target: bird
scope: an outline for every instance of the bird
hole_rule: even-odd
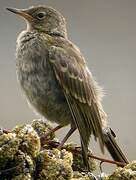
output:
[[[71,127],[67,134],[59,145],[60,149],[77,128],[79,132],[81,145],[84,164],[85,168],[89,171],[88,154],[88,148],[91,136],[94,135],[95,140],[99,142],[100,148],[103,154],[105,146],[106,147],[114,160],[121,162],[128,163],[128,160],[115,140],[115,134],[108,124],[108,119],[107,115],[104,111],[102,104],[103,91],[96,81],[88,67],[85,59],[78,47],[74,43],[69,40],[66,25],[66,20],[60,12],[51,7],[44,5],[37,6],[33,6],[25,9],[9,8],[6,9],[25,19],[27,25],[26,29],[21,32],[17,38],[16,47],[16,65],[17,77],[22,90],[26,96],[29,103],[37,112],[49,121],[57,123],[59,125],[53,130],[55,131],[65,126],[70,125]]]

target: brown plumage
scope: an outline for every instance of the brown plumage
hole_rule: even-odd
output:
[[[81,145],[86,155],[90,136],[92,133],[95,137],[95,139],[99,138],[100,146],[103,153],[104,151],[104,142],[102,128],[102,122],[97,101],[96,93],[94,91],[94,87],[93,80],[91,74],[88,70],[85,62],[83,57],[82,56],[81,57],[79,52],[74,51],[73,47],[68,48],[68,50],[63,48],[53,46],[50,50],[49,58],[54,70],[56,77],[60,84],[62,88],[68,104],[74,120],[74,122],[79,131],[81,138]]]
[[[17,63],[17,71],[19,82],[29,101],[38,112],[46,118],[51,121],[57,122],[62,127],[71,123],[71,129],[61,143],[62,146],[68,138],[74,131],[77,128],[79,132],[80,136],[84,162],[87,169],[89,169],[87,151],[88,153],[88,147],[90,136],[94,135],[95,139],[99,141],[100,147],[103,153],[105,145],[114,159],[123,162],[128,162],[121,150],[117,145],[113,135],[107,125],[107,116],[103,109],[101,102],[102,94],[103,94],[101,89],[97,84],[87,66],[85,60],[80,51],[73,43],[68,40],[65,20],[63,16],[57,11],[52,8],[44,6],[39,6],[21,10],[10,8],[7,9],[21,16],[27,20],[27,29],[20,34],[17,41],[17,51],[16,55]]]

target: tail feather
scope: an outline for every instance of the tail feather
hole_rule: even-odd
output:
[[[118,145],[115,139],[116,135],[115,134],[110,128],[106,128],[104,131],[104,135],[105,145],[107,148],[107,149],[114,160],[120,162],[126,163],[128,164],[129,162],[124,154]]]
[[[90,169],[88,157],[88,147],[86,146],[85,148],[85,144],[83,142],[82,138],[80,137],[81,146],[82,152],[82,156],[85,168],[86,168],[86,170],[90,171]]]

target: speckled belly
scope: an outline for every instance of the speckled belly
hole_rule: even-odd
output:
[[[39,113],[50,121],[55,122],[62,125],[66,125],[72,122],[72,116],[69,109],[68,105],[61,89],[59,85],[52,72],[48,72],[48,76],[46,73],[41,73],[40,71],[36,73],[29,73],[18,71],[18,78],[22,88],[26,95],[28,100],[30,103],[36,110]]]
[[[59,84],[55,77],[54,72],[49,62],[48,57],[48,53],[49,45],[48,38],[44,38],[44,42],[43,40],[40,36],[34,33],[30,32],[24,32],[24,33],[20,35],[17,41],[18,43],[16,53],[16,61],[17,73],[18,79],[22,88],[25,93],[27,98],[30,103],[36,110],[36,111],[49,120],[57,123],[62,125],[66,125],[70,123],[71,123],[72,117],[67,103],[63,93]]]

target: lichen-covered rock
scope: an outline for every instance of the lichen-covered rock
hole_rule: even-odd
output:
[[[17,138],[21,140],[21,144],[20,149],[21,150],[24,152],[28,153],[26,154],[33,156],[31,157],[36,157],[36,156],[39,152],[41,148],[40,138],[37,133],[31,125],[27,124],[26,124],[22,126],[18,126],[12,131],[15,133],[16,133]]]
[[[119,167],[114,171],[112,175],[108,176],[106,180],[136,180],[136,161],[133,161],[133,162],[127,165],[123,168]]]
[[[63,147],[67,149],[68,152],[69,150],[73,152],[73,163],[72,165],[73,171],[77,171],[77,170],[81,172],[82,170],[82,172],[86,171],[85,167],[84,166],[83,158],[81,150],[81,146],[80,148],[77,144],[71,143],[69,143],[67,144]],[[95,160],[89,157],[89,164],[90,170],[91,172],[96,170],[97,166],[97,164]],[[89,154],[92,154],[91,150],[89,150]],[[76,153],[77,152],[79,153]]]
[[[33,180],[33,179],[30,173],[24,173],[26,174],[21,174],[12,178],[11,180]]]
[[[133,162],[125,166],[126,169],[130,169],[134,171],[136,171],[136,161],[131,161]]]
[[[31,124],[35,131],[38,133],[39,137],[41,137],[48,134],[48,136],[46,136],[46,140],[48,141],[49,140],[53,140],[55,137],[55,135],[52,131],[49,135],[48,133],[52,130],[52,127],[43,120],[41,119],[37,119],[39,120],[36,119],[34,120],[33,120]]]
[[[40,180],[46,180],[44,179],[51,180],[55,179],[58,180],[71,180],[72,176],[73,178],[72,161],[72,155],[71,153],[66,151],[66,150],[59,151],[58,149],[55,149],[51,150],[44,150],[40,152],[37,158],[37,171],[39,175],[38,175],[37,179]]]
[[[6,180],[8,176],[8,180],[9,179],[15,178],[19,176],[19,178],[21,174],[21,176],[25,176],[27,172],[28,173],[31,175],[33,175],[35,168],[35,164],[32,158],[26,154],[19,150],[14,156],[15,157],[11,160],[8,160],[7,164],[3,170],[2,171],[0,166],[0,172],[1,172],[0,176],[0,180]]]
[[[74,174],[72,180],[99,180],[95,177],[97,176],[95,176],[91,173],[85,173],[77,171],[74,171]]]
[[[6,134],[2,133],[4,134],[0,135],[0,168],[1,170],[5,168],[6,167],[8,162],[13,160],[15,155],[17,152],[19,148],[20,142],[21,141],[17,138],[15,133],[10,133]]]
[[[90,158],[89,159],[90,168],[90,172],[86,172],[84,167],[81,150],[82,148],[72,143],[66,144],[61,151],[57,149],[59,142],[55,140],[55,136],[54,133],[48,134],[52,128],[42,120],[34,120],[31,124],[27,124],[19,126],[17,126],[9,133],[5,131],[0,133],[0,180],[54,180],[52,179],[59,180],[136,180],[136,161],[134,161],[123,168],[119,167],[115,169],[115,170],[111,175],[107,175],[104,173],[102,173],[98,176],[94,176],[93,172],[96,168],[96,163],[94,159]],[[89,153],[91,156],[91,151]]]

